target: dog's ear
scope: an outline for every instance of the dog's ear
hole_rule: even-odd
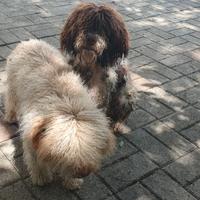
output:
[[[32,144],[34,149],[37,150],[39,147],[40,140],[44,137],[45,129],[46,131],[46,126],[49,121],[49,119],[47,118],[39,118],[35,120],[34,119],[33,125],[31,129],[31,131],[29,135],[31,138]]]

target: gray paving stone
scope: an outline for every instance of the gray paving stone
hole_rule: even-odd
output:
[[[193,183],[192,184],[188,186],[188,189],[199,198],[200,198],[200,188],[199,190],[200,186],[200,179],[199,179]]]
[[[35,37],[40,38],[51,36],[53,36],[57,34],[59,34],[59,32],[58,28],[52,27],[53,28],[39,30],[37,31],[33,31],[31,32]]]
[[[150,69],[148,66],[148,64],[146,67],[146,65],[142,67],[140,67],[138,68],[133,71],[142,77],[156,84],[157,85],[163,84],[164,83],[168,81],[169,81],[169,79],[165,77],[160,74],[159,74],[155,71]]]
[[[6,46],[0,46],[0,56],[5,59],[6,59],[9,54],[11,53],[11,49]]]
[[[182,155],[196,148],[194,145],[179,134],[172,129],[170,128],[160,121],[156,121],[145,127],[146,131],[147,130],[153,135],[169,147],[175,151],[180,155]]]
[[[194,33],[194,30],[187,28],[181,28],[179,29],[175,29],[177,30],[170,31],[170,33],[176,35],[176,36],[180,36],[192,33],[193,31]]]
[[[143,30],[138,32],[141,36],[142,36],[146,38],[152,40],[150,41],[158,42],[162,41],[165,39],[152,33],[147,30]]]
[[[137,20],[137,22],[133,20],[134,21],[130,21],[126,23],[129,30],[132,30],[132,32],[136,32],[150,28],[149,27],[149,25],[144,24],[143,21],[139,21],[139,23]],[[128,15],[127,10],[127,9],[125,11]]]
[[[6,43],[1,40],[0,41],[0,46],[5,44]]]
[[[154,63],[150,63],[142,67],[145,67],[149,69],[150,70],[155,71],[166,77],[167,77],[167,78],[172,80],[177,78],[183,75],[180,74],[180,73],[168,67],[157,62],[152,62]]]
[[[34,14],[30,15],[26,15],[25,17],[31,21],[31,22],[35,24],[40,24],[45,23],[48,21],[44,18],[42,18],[40,14]]]
[[[143,110],[139,109],[137,110],[132,112],[129,117],[128,122],[128,127],[129,125],[131,129],[134,130],[145,125],[146,124],[150,123],[151,121],[155,120],[155,117],[154,117],[148,113]]]
[[[137,52],[136,51],[131,49],[129,52],[128,58],[130,58],[128,59],[136,57],[141,56],[141,54]]]
[[[159,36],[165,39],[169,39],[174,37],[174,35],[167,32],[154,27],[152,28],[151,28],[148,30],[152,33],[154,33],[154,34]]]
[[[58,39],[54,37],[45,37],[47,38],[43,38],[43,40],[57,48],[60,48],[60,43]]]
[[[23,19],[18,21],[19,20],[15,18],[17,17],[13,17],[12,20],[12,22],[3,24],[0,26],[0,30],[8,30],[12,28],[26,27],[24,26],[33,24],[30,22],[32,21],[30,21],[26,18],[22,16],[18,16],[21,17],[23,17]]]
[[[129,140],[145,153],[150,158],[160,165],[166,164],[167,163],[172,160],[176,159],[178,156],[179,155],[175,152],[174,152],[168,148],[156,139],[149,134],[149,133],[142,129],[139,129],[135,131],[134,134],[125,136],[129,139]]]
[[[24,3],[23,6],[18,5],[20,6],[17,8],[11,12],[10,12],[8,16],[13,17],[22,17],[26,15],[33,14],[38,12],[39,8],[33,5]]]
[[[195,44],[200,45],[200,41],[199,38],[194,37],[191,35],[185,35],[183,36],[182,37],[182,38]]]
[[[118,200],[113,196],[109,197],[104,200]]]
[[[63,187],[62,186],[60,182],[57,183],[57,182],[47,185],[39,187],[40,186],[33,186],[31,181],[29,177],[28,179],[25,180],[25,184],[29,190],[30,191],[32,192],[37,199],[42,199],[47,200],[45,199],[52,200],[58,200],[56,199],[63,200],[78,200],[78,198],[72,193],[68,191]]]
[[[163,59],[167,57],[169,57],[169,55],[165,54],[160,53],[162,52],[156,51],[145,46],[141,46],[143,47],[139,47],[135,49],[137,51],[144,55],[156,60],[158,60],[158,61]]]
[[[194,32],[189,35],[191,35],[195,37],[200,38],[200,32]]]
[[[163,45],[178,45],[182,44],[186,42],[187,41],[182,38],[178,37],[174,37],[174,38],[169,39],[158,42]]]
[[[165,170],[169,173],[177,180],[182,184],[185,185],[188,183],[189,183],[194,179],[200,175],[200,150],[198,149],[178,159],[177,160],[166,167],[165,166]]]
[[[191,104],[197,103],[200,99],[200,86],[198,85],[192,88],[188,88],[190,89],[181,92],[176,95],[185,101]]]
[[[160,61],[161,63],[170,67],[175,67],[177,65],[183,64],[190,61],[191,60],[190,58],[183,55],[176,55],[172,56],[168,58],[164,59]]]
[[[157,172],[144,180],[143,183],[161,198],[161,199],[170,200],[174,199],[179,200],[196,200],[192,195],[185,190],[162,171],[157,171]]]
[[[194,108],[189,106],[181,111],[179,111],[163,119],[161,119],[165,124],[174,129],[177,131],[180,131],[200,121],[200,111]]]
[[[154,43],[146,45],[147,46],[151,49],[154,49],[152,50],[157,51],[164,55],[168,55],[165,57],[172,55],[173,52],[172,52],[171,48],[175,47],[173,45],[169,43],[165,44],[157,43],[154,42]]]
[[[182,108],[187,106],[187,103],[171,94],[167,92],[163,89],[159,87],[154,87],[149,89],[148,89],[146,93],[153,98],[158,100],[169,107],[176,111],[180,111]]]
[[[174,69],[179,72],[185,75],[187,75],[200,70],[200,63],[195,61],[192,61],[190,62],[176,66]]]
[[[180,132],[183,136],[187,138],[194,143],[200,147],[200,136],[199,132],[200,128],[200,123],[199,123],[195,124],[195,125],[183,130],[183,131]]]
[[[53,25],[50,23],[46,23],[44,24],[33,24],[35,25],[25,27],[25,29],[29,31],[30,32],[32,32],[42,30],[48,29],[52,28]]]
[[[152,59],[147,57],[143,55],[133,58],[130,59],[130,65],[131,65],[133,69],[144,65],[152,62],[153,60]]]
[[[51,13],[51,16],[61,15],[65,15],[68,11],[69,9],[69,5],[61,5],[63,6],[52,7],[47,10]]]
[[[53,16],[45,17],[44,19],[48,22],[53,23],[62,22],[64,26],[64,22],[66,21],[67,16],[61,15],[56,15],[58,16]]]
[[[10,32],[11,32],[18,37],[21,41],[35,38],[35,36],[28,31],[23,28],[14,28],[16,29],[11,29]]]
[[[117,137],[117,145],[116,150],[112,156],[107,158],[104,162],[104,166],[112,163],[118,160],[126,157],[137,152],[138,151],[132,144],[122,137]]]
[[[179,54],[183,54],[183,55],[191,57],[187,54],[190,54],[190,52],[198,48],[199,46],[195,44],[190,42],[186,42],[186,43],[176,46],[171,47],[170,49],[173,55]]]
[[[133,40],[131,42],[131,48],[134,48],[132,49],[145,45],[153,43],[152,42],[152,41],[144,37],[140,37],[142,38],[137,39],[137,41]]]
[[[17,27],[21,27],[28,26],[32,25],[32,22],[24,16],[13,16],[12,19],[12,26],[13,28]]]
[[[179,92],[183,91],[192,87],[193,87],[198,84],[197,82],[185,76],[180,78],[179,78],[175,80],[169,82],[162,85],[162,88],[172,93],[173,94],[177,94]]]
[[[154,200],[158,199],[145,188],[140,184],[138,183],[134,185],[127,188],[123,191],[119,193],[120,198],[124,200]]]
[[[198,82],[200,82],[200,72],[196,72],[194,73],[189,75],[188,77],[193,79],[194,80]]]
[[[0,150],[0,188],[4,186],[12,183],[19,179],[20,177],[11,163],[3,154]]]
[[[18,183],[14,183],[14,184],[4,188],[5,189],[0,190],[0,199],[2,198],[4,200],[34,200],[34,199],[27,189],[26,188],[24,184],[20,181],[16,182]]]
[[[196,107],[194,108],[200,109],[200,102],[198,102],[192,106]]]
[[[148,112],[150,113],[157,118],[161,118],[170,114],[174,112],[173,111],[164,105],[152,98],[147,95],[144,94],[140,96],[140,99],[137,104],[142,108]]]
[[[16,36],[9,31],[7,30],[2,30],[4,31],[0,31],[0,39],[6,43],[12,43],[20,41],[19,40]]]
[[[86,200],[102,200],[111,195],[112,194],[110,190],[102,183],[98,177],[94,176],[90,176],[84,179],[84,184],[83,184],[81,189],[76,192],[81,199]]]
[[[141,153],[137,153],[120,162],[108,167],[101,172],[100,176],[102,176],[109,185],[116,191],[117,191],[124,188],[131,183],[135,181],[149,172],[155,169],[156,165],[153,163],[145,156]]]

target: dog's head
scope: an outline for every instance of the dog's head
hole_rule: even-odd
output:
[[[66,114],[66,116],[62,115],[50,117],[40,118],[33,120],[33,124],[29,134],[27,134],[32,144],[33,149],[36,151],[38,158],[49,164],[49,166],[56,170],[63,172],[72,177],[78,177],[78,178],[86,176],[93,172],[97,171],[99,169],[102,159],[107,155],[113,151],[115,144],[115,139],[113,135],[109,130],[105,124],[105,126],[101,123],[101,119],[91,119],[96,117],[94,115],[88,116],[88,114],[77,115],[73,117]],[[103,118],[102,121],[103,122],[107,123]],[[101,118],[101,114],[99,117]]]
[[[70,54],[75,58],[75,62],[85,66],[88,65],[97,64],[101,66],[109,66],[115,64],[116,61],[124,56],[126,57],[128,53],[129,45],[129,40],[128,33],[122,18],[118,12],[108,6],[103,6],[105,5],[98,6],[92,3],[88,3],[86,4],[82,4],[75,8],[75,9],[68,18],[61,34],[60,42],[62,51],[65,51]]]

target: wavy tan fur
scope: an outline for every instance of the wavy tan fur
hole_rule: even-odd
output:
[[[34,184],[42,185],[52,180],[52,174],[55,172],[59,173],[61,177],[64,177],[64,184],[67,188],[72,189],[78,188],[82,182],[81,178],[99,169],[101,162],[105,156],[113,151],[115,144],[115,139],[109,128],[109,124],[108,120],[101,110],[97,109],[96,105],[89,95],[86,87],[84,87],[79,76],[75,74],[59,51],[45,42],[38,40],[31,40],[20,43],[7,59],[8,89],[6,94],[5,109],[6,113],[5,118],[8,121],[19,121],[22,134],[24,153],[24,159],[32,178]]]

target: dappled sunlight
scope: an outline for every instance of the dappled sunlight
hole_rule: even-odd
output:
[[[179,119],[183,121],[189,121],[190,119],[184,115],[179,114],[178,116],[178,120]]]
[[[183,160],[184,159],[179,159],[176,161],[178,165],[179,163],[180,165],[180,167],[185,167],[192,166],[196,161],[197,163],[196,159],[197,158],[193,155],[189,156],[185,156],[187,157]]]

